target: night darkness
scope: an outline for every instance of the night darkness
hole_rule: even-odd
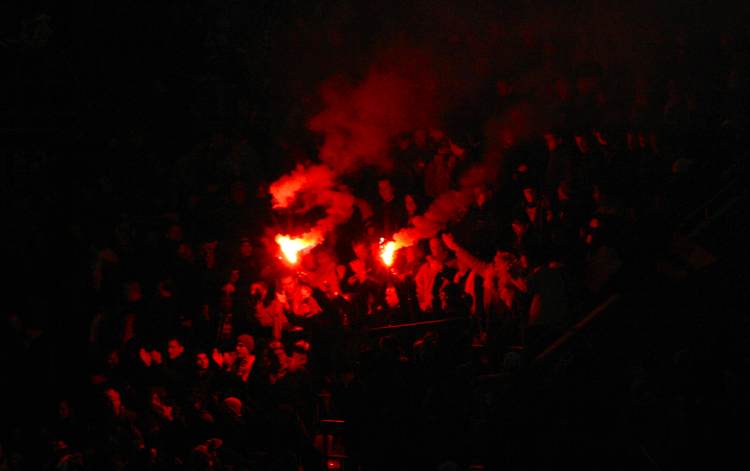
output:
[[[747,312],[747,125],[750,6],[724,2],[470,0],[360,1],[181,0],[113,2],[38,0],[0,5],[0,145],[3,205],[2,380],[6,394],[0,409],[0,469],[380,470],[577,469],[713,469],[741,460],[750,438],[750,319]]]

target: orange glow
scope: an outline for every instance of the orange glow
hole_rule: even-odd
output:
[[[383,243],[385,239],[381,238],[380,243],[381,248],[380,255],[385,265],[389,267],[393,264],[395,252],[398,248],[394,241],[390,241],[384,244]]]
[[[275,241],[279,246],[283,255],[290,263],[295,264],[298,262],[299,254],[302,251],[311,249],[322,242],[322,237],[318,234],[313,232],[302,235],[301,237],[292,237],[285,235],[277,234],[275,237]]]

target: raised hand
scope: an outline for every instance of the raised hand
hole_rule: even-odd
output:
[[[142,347],[139,351],[139,357],[146,367],[150,366],[152,362],[152,358],[150,353],[148,352],[143,348]]]
[[[151,357],[154,363],[158,365],[162,363],[162,353],[157,350],[152,350],[151,353]]]
[[[442,238],[443,243],[450,249],[454,251],[458,248],[458,246],[455,241],[453,235],[448,233],[444,233],[441,238]]]

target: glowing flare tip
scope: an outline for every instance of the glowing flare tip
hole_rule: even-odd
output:
[[[395,251],[397,250],[396,242],[392,241],[387,242],[384,246],[381,240],[381,258],[386,266],[390,267],[393,264]]]
[[[284,235],[278,234],[275,238],[276,243],[278,244],[283,255],[290,263],[295,264],[298,260],[299,252],[313,247],[319,243],[319,241],[312,237],[304,237],[294,238]]]

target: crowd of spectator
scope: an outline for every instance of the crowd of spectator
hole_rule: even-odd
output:
[[[102,176],[96,198],[105,198],[105,217],[84,228],[79,238],[88,269],[70,274],[84,299],[71,341],[84,343],[86,361],[74,366],[79,373],[60,390],[47,356],[65,349],[65,341],[54,340],[53,323],[10,312],[6,340],[38,361],[34,386],[39,427],[14,423],[0,439],[0,469],[288,469],[333,469],[354,464],[370,469],[455,469],[479,460],[488,467],[527,462],[532,435],[559,434],[562,430],[531,430],[529,415],[564,416],[550,391],[521,389],[512,381],[525,374],[532,359],[589,310],[652,263],[673,235],[673,220],[721,171],[740,158],[743,117],[736,109],[748,92],[727,39],[712,86],[677,73],[660,83],[633,82],[630,97],[611,96],[608,72],[594,64],[532,88],[507,76],[496,81],[498,114],[524,101],[544,110],[545,127],[522,137],[502,129],[499,173],[472,187],[473,200],[461,218],[447,222],[435,236],[398,251],[392,267],[380,260],[381,242],[407,226],[438,197],[457,187],[462,173],[485,158],[483,143],[461,138],[477,130],[416,129],[391,143],[398,164],[393,172],[362,179],[353,216],[294,266],[282,261],[270,235],[302,221],[272,210],[266,184],[254,175],[256,152],[245,137],[219,132],[165,169],[147,161],[150,152],[138,136],[111,142],[109,152],[138,156],[117,161],[133,165]],[[613,415],[592,397],[608,389],[576,390],[578,377],[599,374],[607,380],[607,367],[587,357],[576,364],[569,353],[534,382],[559,381],[596,412],[573,409],[582,416]],[[348,459],[336,461],[325,445],[321,419],[342,419],[339,436]],[[505,403],[486,405],[474,377],[494,374]],[[602,460],[616,445],[584,446]],[[630,386],[636,389],[647,374],[639,370]],[[539,462],[563,456],[557,448]],[[504,436],[501,449],[487,436]],[[144,194],[125,198],[124,187]],[[543,441],[561,447],[562,438]],[[466,431],[479,430],[484,442]]]

